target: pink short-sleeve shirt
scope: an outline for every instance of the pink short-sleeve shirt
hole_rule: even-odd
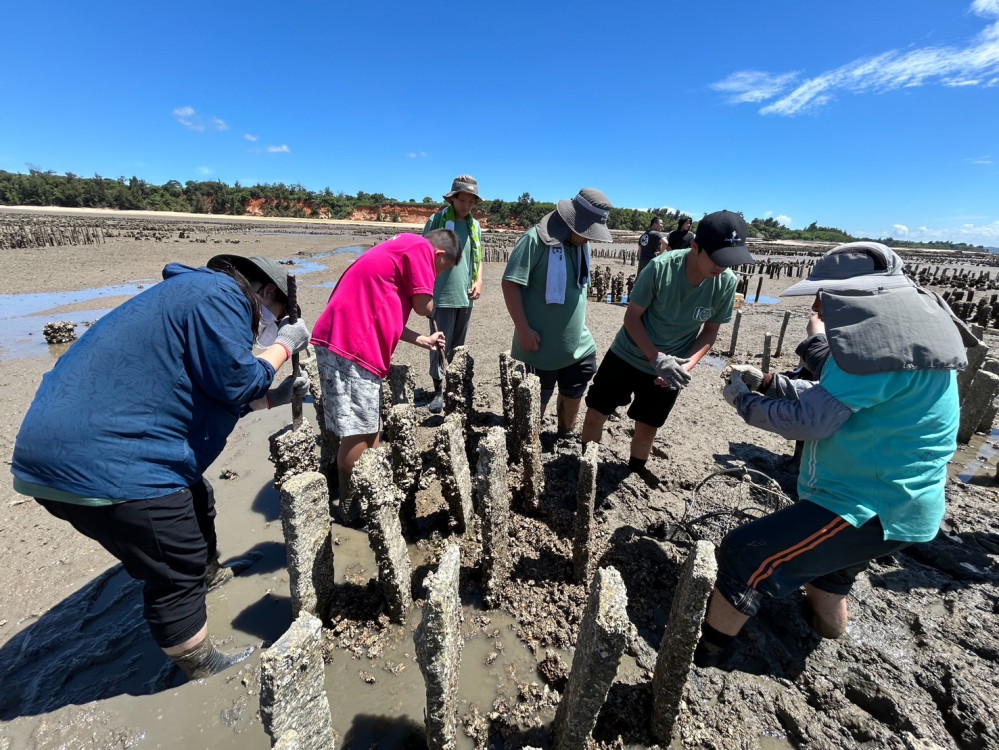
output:
[[[313,345],[322,346],[383,378],[388,374],[392,353],[399,342],[412,309],[412,296],[420,294],[432,295],[435,281],[434,246],[421,236],[404,233],[374,247],[364,253],[345,271],[313,329],[311,341]]]

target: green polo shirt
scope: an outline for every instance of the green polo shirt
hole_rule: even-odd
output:
[[[457,236],[462,253],[459,263],[453,268],[438,274],[434,287],[434,305],[440,308],[471,308],[474,304],[467,294],[474,281],[471,277],[472,259],[472,245],[467,221],[459,220],[454,223],[454,231]],[[443,223],[438,226],[434,226],[436,215],[428,220],[423,231],[424,236],[433,229],[443,227]]]

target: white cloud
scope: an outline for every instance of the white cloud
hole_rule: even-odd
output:
[[[894,224],[892,228],[894,234],[900,237],[906,236],[910,232],[907,226],[900,224]]]
[[[228,130],[229,126],[222,119],[217,117],[213,117],[212,120],[213,127],[217,130],[222,131]]]
[[[989,224],[977,224],[969,222],[957,224],[951,227],[936,227],[920,226],[915,229],[909,229],[905,224],[893,224],[891,231],[883,231],[872,233],[862,231],[852,233],[861,236],[868,236],[884,238],[891,237],[908,241],[922,242],[938,241],[995,247],[999,247],[999,221],[995,221]]]
[[[426,152],[420,151],[418,152],[411,152],[407,154],[407,158],[424,158],[427,156]]]
[[[204,175],[210,175],[212,172],[212,168],[204,166],[200,166],[196,168],[198,172]]]
[[[269,154],[270,153],[289,153],[290,149],[287,145],[283,144],[280,146],[269,146],[267,150]]]
[[[252,142],[256,142],[258,139],[257,137],[248,133],[244,135],[244,138],[248,141]]]
[[[992,158],[989,154],[989,156],[985,156],[970,158],[966,160],[973,165],[991,165],[994,163]]]
[[[195,119],[196,113],[192,107],[188,106],[184,106],[173,110],[173,113],[179,123],[193,130],[200,132],[204,130],[204,126],[199,120]]]
[[[831,101],[837,93],[882,93],[903,88],[911,88],[935,83],[948,87],[995,86],[999,77],[999,22],[995,20],[977,36],[962,46],[931,47],[888,51],[872,57],[859,59],[796,84],[799,73],[774,74],[757,71],[738,71],[711,88],[730,94],[731,103],[771,102],[759,110],[761,114],[790,116],[816,110]],[[979,16],[999,18],[999,0],[975,0],[970,9]]]
[[[778,222],[783,225],[787,227],[791,225],[793,220],[789,216],[783,215],[779,215],[775,217]]]

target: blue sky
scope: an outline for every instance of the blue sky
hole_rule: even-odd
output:
[[[473,174],[486,198],[514,200],[524,191],[546,202],[572,196],[581,186],[599,187],[618,207],[676,207],[695,216],[724,208],[802,228],[814,221],[862,236],[999,245],[999,0],[844,0],[810,4],[799,0],[599,3],[470,3],[449,5],[379,2],[300,5],[257,2],[36,2],[8,2],[3,12],[5,73],[0,106],[0,169],[24,173],[30,168],[88,175],[137,177],[159,184],[171,179],[299,183],[312,190],[381,192],[402,200],[441,196],[457,173]]]

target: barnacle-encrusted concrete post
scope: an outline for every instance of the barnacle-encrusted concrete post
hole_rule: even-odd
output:
[[[451,521],[459,533],[463,533],[471,522],[473,512],[472,503],[472,483],[469,464],[465,450],[465,438],[460,417],[456,414],[447,416],[442,427],[436,434],[434,448],[435,459],[443,496],[449,505]]]
[[[347,488],[338,488],[339,479],[336,462],[340,441],[332,427],[326,423],[324,407],[324,398],[318,366],[318,359],[313,355],[303,358],[300,363],[301,371],[310,379],[310,392],[313,398],[313,403],[319,428],[319,464],[318,471],[326,477],[328,487],[331,500],[334,493],[346,495]],[[341,499],[341,511],[345,510],[348,504]],[[332,505],[329,512],[333,514]]]
[[[541,460],[540,430],[541,424],[541,398],[539,378],[533,374],[526,374],[516,389],[516,422],[514,429],[518,434],[520,449],[519,459],[523,470],[523,489],[525,501],[530,508],[537,510],[544,490],[544,475]]]
[[[277,745],[283,735],[292,730],[298,733],[301,747],[320,750],[333,750],[334,744],[331,712],[324,685],[324,667],[321,645],[322,624],[319,619],[304,612],[275,643],[261,653],[261,677],[260,710],[263,727],[272,739],[272,745]]]
[[[509,522],[510,504],[507,468],[508,462],[504,430],[499,426],[490,429],[479,444],[479,455],[476,478],[476,490],[482,515],[482,556],[485,597],[487,604],[494,607],[498,602],[501,589],[509,574]]]
[[[957,437],[957,443],[967,443],[982,420],[983,413],[989,409],[993,398],[999,390],[999,375],[980,369],[972,381],[965,394],[960,407],[960,422]]]
[[[422,464],[420,452],[417,446],[417,414],[413,405],[408,403],[392,405],[384,424],[385,438],[390,449],[395,484],[403,493],[402,517],[405,524],[415,524],[416,518],[415,498],[417,491],[417,482]]]
[[[285,482],[280,491],[280,514],[287,552],[293,617],[304,611],[322,618],[326,615],[334,586],[334,568],[328,490],[325,477],[317,471],[294,475]]]
[[[576,649],[565,691],[559,704],[551,731],[552,743],[556,750],[582,750],[586,748],[590,735],[616,675],[627,641],[630,625],[627,614],[627,593],[620,575],[614,568],[599,568],[594,576],[585,613],[580,626]]]
[[[389,367],[389,372],[383,384],[381,415],[383,421],[387,419],[389,412],[393,406],[403,404],[414,404],[415,382],[409,365],[393,365]]]
[[[458,414],[463,419],[463,425],[467,423],[468,416],[472,413],[474,404],[474,388],[473,384],[474,366],[474,361],[467,346],[459,346],[454,349],[452,358],[447,367],[445,375],[444,394],[444,415]]]
[[[514,414],[512,372],[515,362],[509,351],[504,351],[499,356],[500,383],[502,400],[503,418],[503,425],[509,427],[513,424]]]
[[[421,622],[415,633],[416,656],[425,681],[427,696],[425,720],[428,747],[432,750],[453,750],[457,738],[458,685],[462,647],[461,624],[461,604],[459,595],[460,552],[457,544],[449,544],[442,556],[437,571],[428,575],[425,581],[427,595]]]
[[[403,493],[393,484],[392,469],[385,448],[376,448],[364,451],[354,468],[351,481],[356,498],[364,510],[367,521],[369,542],[375,553],[379,580],[385,594],[391,619],[398,623],[404,622],[406,614],[412,604],[411,581],[411,564],[399,517]]]
[[[653,698],[652,728],[655,736],[666,746],[669,742],[678,713],[683,690],[693,661],[693,654],[699,639],[706,607],[717,577],[717,566],[713,544],[703,540],[697,542],[689,555],[681,574],[659,651],[652,682]]]
[[[275,466],[274,485],[279,490],[283,483],[295,475],[305,472],[316,472],[320,467],[320,458],[317,448],[316,436],[311,424],[304,420],[297,428],[293,424],[289,424],[278,432],[270,436],[270,460]]]
[[[507,445],[508,455],[516,459],[521,455],[523,443],[523,437],[518,426],[527,418],[521,413],[522,405],[516,395],[527,374],[526,368],[523,362],[515,361],[509,371],[510,382],[511,420],[507,430]]]
[[[581,460],[577,485],[577,502],[574,520],[573,555],[574,573],[576,583],[587,583],[592,572],[592,567],[597,556],[591,545],[596,490],[598,445],[595,441],[586,446]]]

